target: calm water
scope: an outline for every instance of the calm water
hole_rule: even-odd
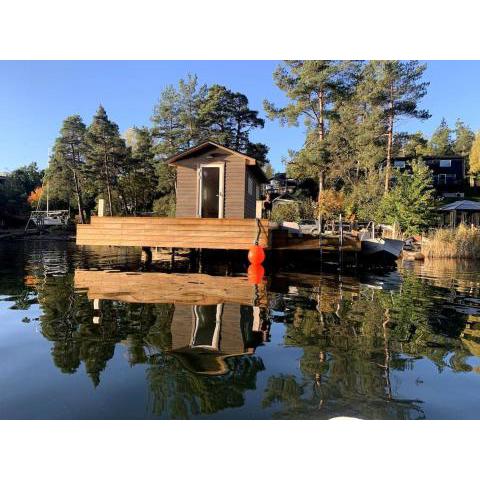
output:
[[[135,418],[322,419],[343,416],[371,419],[437,419],[480,418],[480,266],[441,261],[423,264],[406,264],[391,273],[357,275],[283,273],[267,279],[267,285],[255,288],[242,279],[227,277],[198,277],[182,274],[142,273],[137,252],[117,249],[77,249],[72,243],[0,243],[0,418],[130,419]],[[104,272],[121,268],[132,273]]]

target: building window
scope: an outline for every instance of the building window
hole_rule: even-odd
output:
[[[254,183],[252,178],[249,174],[247,181],[247,184],[248,194],[252,196],[254,193]]]
[[[442,168],[447,168],[451,167],[451,160],[440,160],[439,162],[439,166]]]
[[[456,180],[456,174],[446,174],[446,183],[449,184],[454,184]]]
[[[397,168],[405,168],[406,163],[405,162],[404,160],[395,160],[394,163],[394,167]]]

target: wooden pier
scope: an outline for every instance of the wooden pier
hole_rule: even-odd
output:
[[[258,239],[258,244],[267,250],[299,251],[348,252],[359,252],[361,248],[360,241],[354,236],[346,235],[341,238],[337,235],[324,236],[320,239],[309,235],[295,234],[282,229],[277,224],[264,219],[173,218],[167,217],[93,217],[89,225],[78,225],[76,241],[78,245],[146,247],[198,249],[239,250],[248,250]]]
[[[248,250],[255,242],[258,235],[258,245],[269,249],[271,242],[270,234],[272,229],[269,220],[241,219],[194,218],[150,217],[103,217],[92,217],[90,225],[77,225],[77,236],[76,241],[78,245],[129,246],[179,248],[232,250]]]

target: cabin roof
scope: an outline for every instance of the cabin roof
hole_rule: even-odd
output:
[[[228,153],[236,155],[241,157],[245,159],[247,165],[254,165],[258,163],[256,159],[245,154],[229,148],[215,142],[208,140],[186,150],[167,159],[166,161],[169,165],[179,161],[192,156],[190,155],[199,153],[203,151],[207,151],[211,149],[216,148],[226,151]]]
[[[267,183],[268,179],[255,158],[249,156],[243,153],[224,146],[215,142],[208,140],[186,150],[167,159],[166,163],[173,166],[179,161],[189,158],[194,154],[199,154],[214,148],[223,150],[228,153],[235,155],[244,159],[247,167],[250,167],[250,171],[257,177],[260,182]]]
[[[437,210],[442,211],[480,211],[480,202],[473,201],[469,200],[460,200],[441,207]]]

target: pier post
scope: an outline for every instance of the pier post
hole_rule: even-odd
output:
[[[93,302],[94,315],[93,318],[93,324],[100,324],[100,319],[101,315],[100,308],[100,299],[94,299]]]
[[[103,198],[102,198],[98,200],[98,212],[97,212],[99,217],[103,217],[104,215],[104,211],[105,203]]]

